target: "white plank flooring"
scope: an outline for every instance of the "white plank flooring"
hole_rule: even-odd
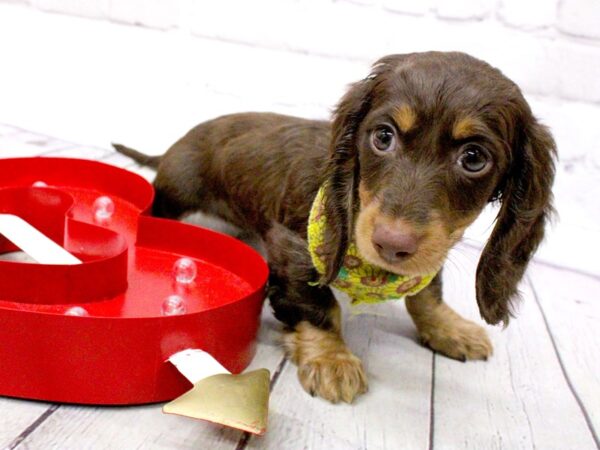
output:
[[[96,407],[52,404],[0,397],[0,448],[19,449],[328,449],[599,449],[600,427],[600,278],[534,262],[522,287],[523,297],[518,316],[506,330],[488,327],[495,349],[494,356],[487,362],[460,363],[435,354],[417,344],[414,328],[402,304],[383,304],[369,315],[346,316],[345,333],[348,343],[363,360],[370,379],[370,391],[353,405],[331,405],[304,393],[297,380],[295,366],[285,360],[277,342],[279,326],[265,306],[258,353],[251,367],[268,367],[273,375],[269,429],[265,437],[256,437],[210,424],[161,414],[161,405],[122,407]],[[86,147],[0,124],[0,157],[35,156],[63,156],[96,159],[133,170],[150,179],[152,172],[107,149]],[[453,263],[444,275],[446,300],[466,317],[479,321],[473,294],[473,280],[478,251],[466,246],[453,252]]]

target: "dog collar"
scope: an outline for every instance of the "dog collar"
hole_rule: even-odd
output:
[[[353,305],[364,303],[371,304],[400,299],[406,296],[415,295],[427,286],[435,276],[437,272],[428,275],[412,277],[393,273],[369,263],[361,256],[355,243],[351,241],[337,277],[330,285],[348,294],[352,300]],[[308,245],[313,264],[320,274],[325,273],[326,267],[324,256],[325,232],[327,224],[324,201],[325,197],[324,186],[321,186],[313,202],[309,216],[308,229]]]

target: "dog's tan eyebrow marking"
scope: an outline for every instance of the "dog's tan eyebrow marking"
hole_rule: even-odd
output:
[[[455,122],[452,131],[452,137],[457,140],[468,138],[480,133],[487,128],[486,127],[485,124],[479,120],[471,116],[467,116],[459,119]]]
[[[417,118],[415,111],[411,107],[407,105],[402,105],[394,110],[393,114],[393,118],[396,122],[398,126],[403,133],[407,133],[409,131],[415,126]]]

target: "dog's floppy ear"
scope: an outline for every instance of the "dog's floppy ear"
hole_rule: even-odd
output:
[[[553,211],[551,189],[554,177],[554,159],[556,155],[556,145],[548,130],[532,117],[519,129],[523,130],[517,136],[517,145],[513,148],[512,159],[508,173],[500,188],[501,207],[497,217],[495,227],[487,244],[484,249],[477,268],[476,286],[477,300],[482,317],[490,324],[496,324],[502,321],[507,326],[512,310],[512,303],[518,295],[517,286],[523,275],[529,261],[543,238],[545,225]]]
[[[332,128],[332,138],[330,146],[330,157],[325,188],[325,209],[328,225],[326,233],[326,249],[324,249],[326,264],[326,271],[323,275],[321,283],[330,283],[336,278],[341,267],[349,243],[355,209],[358,204],[357,197],[359,165],[358,161],[357,134],[359,126],[371,107],[373,85],[377,76],[373,75],[352,85],[340,102],[334,113]]]

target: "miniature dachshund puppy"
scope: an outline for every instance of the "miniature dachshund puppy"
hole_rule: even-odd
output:
[[[197,125],[160,157],[150,157],[115,143],[116,150],[158,170],[153,215],[175,219],[198,210],[213,215],[259,235],[265,243],[270,270],[269,296],[275,317],[286,325],[284,343],[288,356],[298,367],[298,375],[304,390],[332,402],[350,402],[367,390],[367,378],[361,362],[346,345],[341,334],[340,309],[330,287],[340,285],[346,262],[367,265],[388,274],[387,278],[408,277],[411,289],[420,282],[419,291],[407,291],[406,304],[422,342],[436,351],[455,359],[487,359],[493,349],[484,329],[454,312],[442,299],[441,271],[446,255],[488,203],[498,201],[500,206],[495,226],[479,260],[476,275],[476,295],[481,316],[490,324],[508,323],[512,306],[518,297],[517,286],[534,251],[543,238],[545,225],[552,212],[551,191],[554,175],[555,143],[549,131],[535,119],[519,88],[494,67],[463,53],[432,52],[386,56],[375,63],[369,76],[351,86],[334,111],[332,122],[303,119],[268,113],[248,113],[228,115]],[[325,218],[317,259],[309,247],[307,225],[317,197],[321,199],[317,214]],[[350,247],[360,258],[349,258]]]

